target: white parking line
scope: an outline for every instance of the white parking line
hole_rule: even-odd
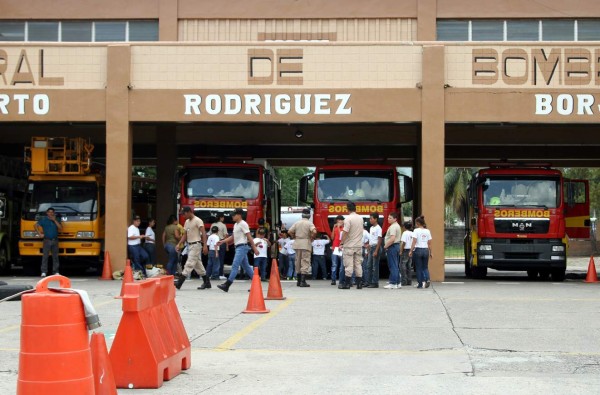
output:
[[[457,282],[451,281],[449,282],[443,281],[442,284],[464,284],[464,282]]]
[[[522,283],[516,282],[496,282],[496,284],[501,285],[519,285]]]

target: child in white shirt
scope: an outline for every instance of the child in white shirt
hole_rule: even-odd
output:
[[[318,233],[315,240],[312,243],[313,252],[312,253],[312,279],[316,280],[319,268],[321,269],[322,277],[325,281],[327,278],[327,274],[325,258],[325,250],[326,246],[330,243],[330,239],[328,235],[324,234]],[[325,239],[322,239],[324,235]]]
[[[254,254],[254,267],[258,267],[262,281],[266,281],[266,275],[267,259],[267,251],[271,244],[265,237],[265,228],[259,228],[257,232],[257,237],[253,241],[259,252],[259,254]]]
[[[288,236],[285,243],[284,247],[286,250],[288,257],[288,262],[287,279],[289,280],[293,280],[295,275],[295,251],[293,248],[294,240],[292,239]]]
[[[216,245],[219,240],[218,233],[219,229],[216,225],[211,228],[211,235],[207,238],[208,256],[208,263],[206,271],[207,275],[214,278],[219,276],[220,263],[219,256],[219,246]]]

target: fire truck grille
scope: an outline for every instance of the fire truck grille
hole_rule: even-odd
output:
[[[496,233],[512,233],[535,234],[543,234],[548,233],[550,222],[549,220],[527,219],[496,219],[494,222]]]

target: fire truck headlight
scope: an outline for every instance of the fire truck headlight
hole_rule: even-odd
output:
[[[552,252],[564,252],[565,248],[564,246],[552,246]]]
[[[28,238],[40,237],[39,236],[39,234],[35,231],[23,231],[23,237]]]
[[[491,260],[493,259],[493,255],[479,255],[479,259],[482,260]]]
[[[481,246],[480,244],[480,248],[479,246],[480,251],[492,251],[492,247],[493,246],[489,245],[482,244]]]
[[[95,234],[94,232],[88,231],[80,231],[79,233],[78,231],[76,237],[79,238],[93,238]]]
[[[561,256],[556,256],[552,255],[551,258],[551,260],[562,260],[565,258]]]

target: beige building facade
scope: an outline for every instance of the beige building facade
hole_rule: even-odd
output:
[[[162,224],[173,208],[172,181],[177,163],[190,157],[189,145],[241,158],[277,151],[280,164],[295,148],[320,151],[313,157],[296,157],[294,163],[304,165],[326,161],[330,151],[335,158],[377,160],[413,166],[417,196],[415,212],[424,214],[434,238],[434,258],[430,265],[432,280],[444,280],[444,166],[481,166],[494,159],[545,159],[557,164],[597,166],[598,124],[600,113],[600,21],[600,3],[585,1],[543,1],[359,0],[297,1],[254,0],[221,2],[190,0],[106,0],[100,7],[89,1],[0,0],[0,51],[0,139],[8,148],[39,134],[87,133],[105,147],[107,227],[106,247],[116,268],[122,267],[126,256],[125,230],[129,224],[133,162],[158,165],[158,223]],[[290,132],[298,127],[305,131],[305,140],[299,142]],[[135,146],[152,146],[151,154],[135,154]],[[91,39],[79,42],[71,38],[74,31]],[[102,41],[119,29],[124,30],[114,41]]]

